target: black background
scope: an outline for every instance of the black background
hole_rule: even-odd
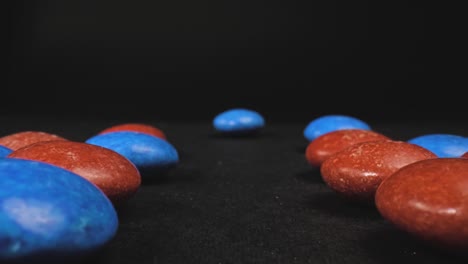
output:
[[[9,48],[5,50],[8,71],[0,111],[1,115],[44,115],[61,117],[116,118],[189,121],[210,120],[219,112],[232,107],[246,107],[260,111],[271,121],[306,121],[323,114],[350,114],[372,122],[424,120],[459,120],[463,118],[464,97],[459,95],[464,85],[453,85],[463,78],[452,73],[452,59],[447,53],[455,48],[447,41],[442,41],[437,28],[425,25],[429,19],[424,1],[394,1],[387,3],[376,3],[372,1],[239,0],[233,1],[203,0],[141,1],[73,0],[67,1],[45,0],[41,1],[10,1],[4,9],[7,27]]]

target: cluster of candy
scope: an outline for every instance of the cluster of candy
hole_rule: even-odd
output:
[[[114,237],[118,228],[118,220],[116,208],[135,194],[141,185],[144,173],[166,171],[179,163],[178,152],[159,128],[146,124],[122,124],[105,129],[83,142],[69,140],[61,136],[40,131],[23,131],[1,137],[0,144],[0,262],[13,260],[33,262],[57,260],[54,258],[81,256],[104,245]]]
[[[351,200],[375,206],[382,216],[398,228],[430,244],[443,248],[457,251],[468,249],[468,230],[466,226],[468,220],[468,138],[459,135],[447,134],[427,134],[405,141],[395,140],[374,130],[365,122],[354,117],[342,115],[326,115],[311,121],[304,130],[304,137],[309,140],[305,156],[310,165],[318,168],[325,183],[338,194]]]
[[[304,130],[304,136],[308,141],[305,156],[310,165],[320,169],[321,176],[327,185],[339,195],[359,203],[375,206],[382,216],[397,227],[419,238],[436,246],[457,251],[468,250],[468,231],[466,227],[468,222],[468,138],[460,135],[448,134],[426,134],[404,141],[393,139],[372,129],[369,124],[355,117],[344,115],[325,115],[311,121]],[[240,134],[256,131],[265,125],[263,118],[255,111],[243,109],[233,109],[220,114],[214,121],[214,125],[219,131]]]
[[[118,217],[114,207],[131,198],[139,188],[145,173],[166,171],[179,163],[178,152],[160,129],[146,124],[122,124],[105,129],[83,142],[72,141],[57,135],[38,131],[25,131],[0,137],[0,261],[17,260],[35,262],[39,260],[50,261],[54,258],[80,256],[101,247],[113,238],[118,228]],[[310,165],[318,168],[326,184],[338,194],[355,201],[374,205],[385,219],[403,230],[438,246],[460,249],[468,249],[468,143],[468,139],[462,136],[447,134],[436,134],[424,135],[405,141],[395,140],[374,130],[362,120],[345,115],[330,115],[320,117],[310,122],[304,130],[304,136],[309,141],[305,156]],[[265,120],[259,113],[248,109],[232,109],[221,113],[214,118],[213,125],[217,131],[227,134],[245,135],[258,131],[265,126]]]

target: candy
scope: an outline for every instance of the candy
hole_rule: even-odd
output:
[[[6,158],[0,158],[0,262],[7,261],[17,261],[23,263],[35,263],[40,260],[47,264],[51,260],[66,258],[61,264],[101,247],[113,238],[118,228],[118,221],[117,214],[111,202],[97,187],[87,180],[71,172],[47,163],[26,160]]]
[[[43,141],[62,140],[68,140],[55,134],[39,131],[22,131],[24,132],[19,132],[1,137],[0,140],[0,145],[4,146],[12,150],[16,150],[20,148],[34,143]]]
[[[136,123],[124,123],[126,124],[121,124],[110,127],[103,130],[98,133],[101,134],[112,132],[123,131],[137,132],[144,133],[146,134],[155,136],[162,139],[166,139],[167,138],[163,131],[153,126],[148,124]]]
[[[114,132],[97,135],[86,140],[86,143],[95,145],[110,149],[122,155],[128,159],[140,170],[164,170],[174,166],[178,163],[179,159],[178,153],[174,146],[167,141],[156,137],[141,133],[122,131],[120,132]]]
[[[304,136],[307,140],[311,141],[324,134],[330,132],[337,130],[348,129],[358,129],[371,130],[371,127],[365,122],[357,118],[351,116],[341,115],[326,115],[317,118],[311,121],[306,127],[303,132]]]
[[[355,144],[333,155],[323,162],[320,171],[325,182],[334,190],[338,193],[356,200],[373,201],[375,192],[377,188],[383,180],[401,168],[416,161],[428,159],[437,157],[432,152],[419,146],[405,142],[388,140],[381,140]]]
[[[365,142],[377,140],[387,140],[391,139],[382,134],[370,130],[356,129],[348,129],[344,130],[338,130],[327,133],[320,136],[311,142],[309,144],[306,150],[306,158],[309,163],[313,166],[319,167],[324,161],[332,155],[346,148],[355,144]]]
[[[6,147],[0,145],[0,158],[6,157],[6,156],[12,152],[12,150]]]
[[[468,138],[456,135],[448,134],[429,134],[416,137],[408,140],[409,143],[416,144],[425,148],[433,152],[439,157],[459,157],[463,154],[468,151]]]
[[[416,162],[403,168],[384,180],[377,190],[375,198],[376,207],[382,216],[397,227],[433,245],[452,250],[468,250],[468,197],[467,193],[468,179],[468,159],[456,158],[440,158]]]
[[[134,195],[140,186],[141,180],[140,173],[133,163],[123,156],[115,152],[105,148],[85,143],[68,141],[50,141],[48,142],[39,142],[14,151],[8,155],[8,157],[40,161],[55,165],[73,172],[85,178],[90,181],[103,191],[114,203],[125,201]]]
[[[236,109],[227,110],[219,114],[214,118],[213,123],[214,128],[218,131],[226,133],[248,133],[257,131],[265,126],[265,122],[264,118],[257,112],[249,109],[236,108]]]

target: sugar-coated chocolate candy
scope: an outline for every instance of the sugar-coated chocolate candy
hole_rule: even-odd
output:
[[[27,160],[7,158],[0,158],[0,262],[37,263],[48,263],[52,262],[66,263],[100,248],[113,238],[118,228],[118,217],[113,205],[103,192],[90,182],[74,173],[56,166],[41,162]]]
[[[389,140],[390,138],[380,133],[373,131],[369,130],[357,129],[347,129],[343,130],[338,130],[327,133],[322,135],[318,137],[314,140],[309,143],[306,150],[306,158],[309,163],[313,166],[319,167],[324,161],[332,155],[346,148],[355,144],[365,142],[377,140]]]
[[[0,145],[4,146],[12,150],[16,150],[22,147],[35,143],[39,142],[44,141],[63,140],[61,141],[68,140],[64,138],[55,134],[39,131],[23,131],[19,132],[0,137]]]
[[[265,126],[265,120],[263,116],[259,113],[255,111],[248,109],[239,108],[235,108],[223,112],[217,115],[213,120],[213,125],[215,129],[220,132],[227,133],[237,134],[248,133],[257,131]]]
[[[362,120],[355,117],[344,115],[325,115],[317,118],[311,121],[305,128],[303,132],[304,136],[308,141],[312,141],[323,134],[337,130],[348,129],[358,129],[371,130],[371,126]]]
[[[468,151],[468,138],[462,136],[450,134],[429,134],[423,135],[408,140],[409,143],[416,144],[425,148],[433,152],[439,157],[459,157],[463,154]]]
[[[46,142],[39,142],[19,149],[9,154],[8,157],[13,158],[27,159],[49,163],[71,171],[81,176],[90,181],[103,191],[113,203],[126,201],[136,193],[141,183],[141,178],[138,170],[132,162],[120,154],[109,149],[98,146],[80,142],[66,141],[50,141]]]
[[[0,158],[6,157],[8,155],[12,152],[12,149],[5,147],[0,145]]]
[[[86,140],[86,143],[95,145],[110,149],[122,155],[128,159],[140,170],[166,169],[175,166],[179,161],[179,156],[175,147],[167,141],[157,137],[141,133],[135,132],[122,131],[120,132],[114,132],[96,135]]]
[[[464,158],[468,158],[468,152],[465,153],[460,157]]]
[[[166,139],[167,138],[164,132],[160,129],[154,126],[148,124],[140,123],[123,123],[125,124],[120,124],[109,127],[99,132],[98,134],[102,134],[112,132],[123,131],[138,132],[147,134],[155,136],[162,139]]]
[[[417,162],[404,167],[383,181],[376,192],[375,201],[376,207],[383,217],[398,228],[407,232],[424,241],[447,250],[464,251],[468,250],[468,230],[467,226],[468,220],[468,159],[458,158],[436,158]]]
[[[382,181],[402,167],[420,160],[438,157],[428,150],[417,145],[401,141],[381,140],[355,144],[333,155],[324,161],[320,169],[323,178],[329,187],[343,196],[358,200],[373,202],[376,190]]]

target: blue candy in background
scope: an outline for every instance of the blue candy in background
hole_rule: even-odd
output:
[[[30,263],[54,261],[64,258],[82,256],[101,247],[113,238],[118,228],[118,221],[117,214],[112,204],[108,199],[95,185],[83,178],[67,170],[41,162],[8,158],[0,158],[0,262],[7,261],[26,261]]]
[[[12,150],[6,147],[0,145],[0,158],[2,158],[8,156],[12,151]]]
[[[422,135],[408,140],[408,142],[418,145],[427,149],[431,151],[439,157],[441,158],[454,157],[459,157],[468,151],[468,138],[462,136],[450,134],[428,134],[426,135]]]
[[[341,115],[326,115],[317,118],[311,121],[306,127],[303,132],[304,136],[307,140],[312,141],[318,137],[322,135],[336,130],[351,129],[358,129],[371,130],[371,127],[365,122],[357,118],[351,116]]]
[[[213,120],[213,125],[216,130],[221,132],[228,133],[245,133],[254,132],[264,127],[265,121],[263,117],[257,112],[252,110],[240,108],[237,108],[225,111],[217,115]]]
[[[179,161],[179,156],[175,147],[167,141],[157,137],[143,133],[127,131],[120,131],[116,132],[112,132],[96,135],[86,140],[86,143],[108,148],[120,154],[128,159],[140,170],[166,169],[176,165]]]

